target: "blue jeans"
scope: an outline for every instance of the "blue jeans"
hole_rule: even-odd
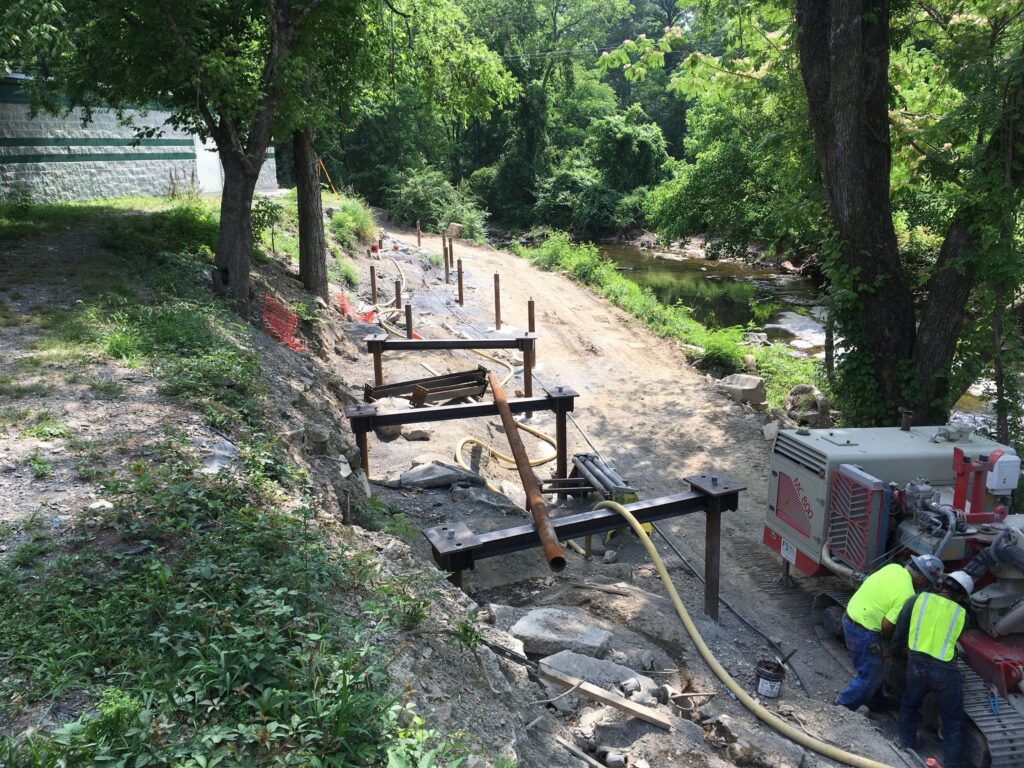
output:
[[[962,761],[964,722],[961,682],[961,678],[954,662],[944,662],[921,654],[911,653],[907,666],[906,688],[901,700],[899,730],[900,739],[904,746],[915,749],[917,740],[917,729],[921,705],[926,695],[933,690],[937,694],[940,710],[944,748],[943,753],[943,768],[960,768]]]
[[[880,633],[867,630],[852,622],[847,616],[843,617],[843,629],[847,647],[850,652],[852,661],[857,673],[844,690],[837,695],[836,703],[854,711],[869,701],[880,688],[884,677],[884,664],[882,652],[882,638]]]

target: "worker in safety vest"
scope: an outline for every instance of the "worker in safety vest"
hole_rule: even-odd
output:
[[[928,692],[935,691],[938,695],[943,741],[943,768],[960,768],[963,764],[963,705],[960,674],[955,663],[955,648],[965,624],[966,612],[963,606],[974,589],[973,577],[963,571],[956,571],[946,576],[939,594],[921,594],[907,601],[900,613],[893,639],[895,649],[908,649],[906,684],[900,707],[899,733],[901,744],[910,749],[916,749],[918,724],[921,705]]]
[[[906,566],[894,563],[880,569],[868,577],[850,600],[843,618],[843,629],[847,647],[857,674],[838,695],[834,703],[855,710],[867,703],[879,692],[884,676],[883,639],[891,636],[903,604],[918,591],[929,585],[938,586],[943,570],[942,561],[931,555],[913,556]]]

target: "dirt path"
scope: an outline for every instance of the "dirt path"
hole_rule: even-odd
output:
[[[762,437],[760,416],[731,402],[689,364],[675,342],[658,338],[633,319],[565,277],[537,269],[513,254],[456,242],[456,256],[464,261],[466,293],[465,308],[459,309],[452,299],[455,289],[442,284],[439,269],[414,288],[414,306],[419,306],[425,335],[446,335],[434,323],[465,326],[467,318],[478,331],[493,330],[493,274],[501,273],[503,331],[525,328],[528,298],[535,299],[539,340],[537,378],[541,383],[570,385],[579,392],[574,419],[601,453],[646,499],[679,492],[686,476],[711,468],[746,483],[739,510],[723,516],[722,595],[773,639],[799,652],[793,662],[814,697],[831,701],[847,673],[841,653],[820,643],[811,623],[810,606],[814,585],[780,586],[781,561],[762,544],[770,444]],[[370,451],[396,471],[407,468],[409,457],[424,450],[448,455],[460,433],[475,433],[503,448],[504,439],[492,426],[482,434],[479,425],[452,423],[437,426],[430,446],[393,444],[385,451]],[[538,558],[516,558],[514,567],[499,558],[480,565],[466,588],[486,590],[546,575]],[[660,525],[698,568],[703,564],[703,517],[668,519]],[[619,564],[647,563],[647,555],[632,537],[620,536],[612,546],[618,549]],[[736,633],[723,636],[723,652],[728,654],[738,632],[754,650],[768,646],[726,614],[725,625]],[[570,425],[570,454],[590,450],[579,432]],[[682,585],[692,596],[691,607],[700,607],[700,584],[692,577]],[[404,245],[415,245],[415,233],[389,229]],[[424,235],[422,247],[439,253],[441,239]],[[683,574],[687,573],[663,545],[664,556]],[[661,593],[652,572],[645,588]],[[409,368],[408,377],[427,375],[421,369]],[[493,466],[483,467],[487,476],[501,475]],[[388,380],[400,379],[397,368],[388,372]],[[595,563],[585,563],[584,572],[599,569]],[[477,521],[476,530],[488,527],[486,522]]]

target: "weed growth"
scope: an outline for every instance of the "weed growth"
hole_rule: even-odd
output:
[[[380,232],[370,208],[364,201],[357,197],[344,196],[337,202],[338,210],[333,213],[330,220],[330,231],[340,246],[352,254],[360,245],[376,241]]]

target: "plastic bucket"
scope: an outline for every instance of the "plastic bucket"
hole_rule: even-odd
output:
[[[761,659],[755,669],[758,682],[757,693],[766,698],[777,698],[780,693],[782,682],[785,677],[785,668],[775,660]]]

